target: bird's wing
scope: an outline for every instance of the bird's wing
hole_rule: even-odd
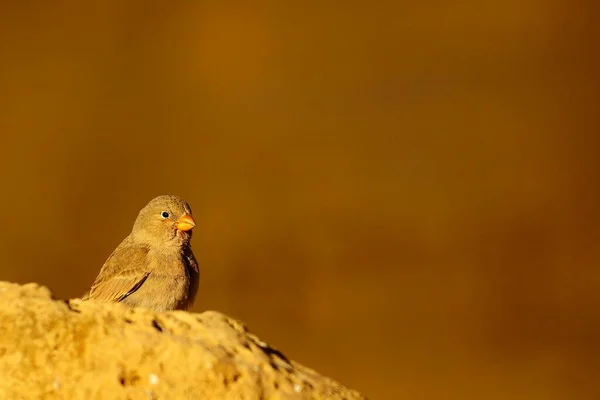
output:
[[[196,259],[190,247],[189,246],[184,249],[184,260],[188,277],[190,283],[189,290],[188,305],[190,308],[193,304],[198,290],[199,282],[199,267]]]
[[[125,240],[111,255],[106,261],[90,290],[81,298],[86,299],[93,299],[105,302],[120,302],[138,290],[144,283],[150,274],[148,270],[143,267],[147,264],[148,247],[136,244],[129,241]]]

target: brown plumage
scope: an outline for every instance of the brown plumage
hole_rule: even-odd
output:
[[[191,233],[195,225],[190,206],[184,200],[172,195],[164,195],[151,200],[139,213],[131,232],[106,260],[90,290],[82,296],[83,300],[93,299],[104,302],[120,302],[129,306],[149,308],[156,311],[187,310],[193,303],[198,289],[199,275],[199,268],[190,246]]]

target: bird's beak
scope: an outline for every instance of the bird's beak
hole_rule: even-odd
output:
[[[177,220],[176,225],[177,230],[185,232],[190,230],[194,228],[196,225],[195,221],[191,215],[186,213]]]

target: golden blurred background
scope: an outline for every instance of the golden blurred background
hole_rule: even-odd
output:
[[[599,16],[595,2],[556,0],[341,2],[181,2],[123,1],[86,2],[67,0],[60,2],[3,1],[0,6],[0,163],[2,226],[0,233],[0,279],[24,283],[34,281],[49,286],[59,298],[79,297],[92,282],[105,259],[130,230],[139,209],[155,195],[173,192],[189,200],[199,224],[192,243],[202,268],[200,293],[193,311],[215,309],[245,321],[254,332],[290,357],[377,399],[599,399],[600,315],[600,190],[598,150]]]

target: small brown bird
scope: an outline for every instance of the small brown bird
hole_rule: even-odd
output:
[[[199,268],[190,246],[190,241],[195,224],[190,206],[181,198],[170,195],[155,197],[140,211],[131,232],[106,260],[90,290],[82,296],[83,300],[93,299],[104,302],[119,302],[134,307],[145,307],[156,311],[187,310],[193,303],[198,289],[199,277]]]

